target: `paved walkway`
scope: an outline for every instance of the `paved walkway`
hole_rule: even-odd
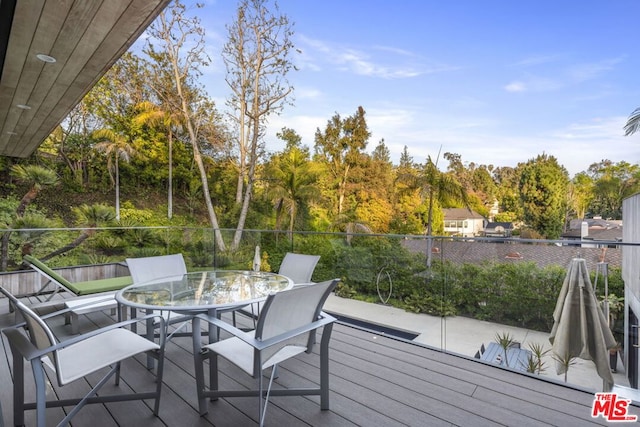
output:
[[[354,319],[418,335],[414,341],[455,353],[473,357],[483,344],[487,346],[490,342],[495,340],[495,335],[507,332],[526,349],[530,343],[543,344],[546,350],[551,348],[547,333],[509,326],[457,316],[444,318],[422,314],[414,314],[394,307],[338,297],[331,294],[324,307],[326,311]],[[597,375],[593,362],[575,358],[576,364],[569,368],[566,382],[597,391],[602,391],[602,379]],[[549,354],[544,360],[546,369],[541,376],[563,381],[565,376],[555,374],[555,362]],[[617,372],[613,374],[615,385],[629,387],[621,361],[619,359]]]

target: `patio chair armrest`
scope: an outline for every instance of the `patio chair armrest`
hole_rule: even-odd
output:
[[[22,354],[25,359],[29,361],[35,358],[43,356],[49,353],[72,345],[108,331],[153,318],[158,318],[160,322],[160,327],[159,346],[163,347],[166,340],[165,320],[161,315],[155,314],[150,314],[143,317],[127,320],[103,327],[69,339],[58,343],[56,345],[41,349],[36,348],[24,334],[17,330],[22,326],[20,324],[1,330],[8,338],[12,345],[16,345],[16,349]]]
[[[199,314],[195,316],[207,322],[239,338],[248,343],[254,341],[253,334],[242,330],[218,318],[209,316],[205,314]]]
[[[115,298],[113,293],[109,295],[105,295],[104,298],[96,299],[91,298],[91,300],[83,304],[76,305],[73,307],[69,307],[49,313],[48,314],[39,316],[40,318],[44,320],[64,314],[69,312],[75,310],[93,305],[98,304],[102,302],[112,301],[116,302]]]
[[[36,357],[37,357],[36,353],[40,356],[40,352],[38,350],[25,335],[18,330],[17,327],[8,327],[10,328],[5,328],[1,331],[3,332],[7,338],[12,349],[16,351],[20,354],[27,360],[31,360]]]
[[[313,322],[303,326],[275,336],[265,340],[260,340],[255,338],[252,333],[245,332],[219,319],[210,317],[202,314],[196,316],[228,332],[258,350],[262,350],[269,347],[304,333],[318,329],[336,321],[334,317],[322,312],[317,320]]]
[[[334,317],[324,313],[321,313],[319,319],[313,322],[303,326],[278,335],[277,335],[265,340],[260,340],[254,339],[256,345],[249,343],[258,350],[262,350],[269,347],[297,336],[326,326],[336,321]]]

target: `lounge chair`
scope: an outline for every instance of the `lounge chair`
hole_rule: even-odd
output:
[[[326,299],[337,283],[338,279],[309,286],[299,287],[269,295],[262,308],[255,331],[249,333],[242,331],[219,319],[203,315],[197,316],[234,336],[203,346],[204,352],[194,353],[199,404],[201,415],[206,413],[206,398],[253,396],[259,399],[259,422],[263,425],[269,396],[319,395],[321,410],[329,410],[329,344],[334,318],[321,311]],[[322,328],[322,337],[320,347],[320,378],[318,387],[308,388],[280,388],[273,390],[271,388],[278,364],[301,353],[311,353],[315,342],[315,331]],[[218,390],[218,356],[222,356],[239,367],[258,381],[258,388],[253,390]],[[204,388],[204,359],[210,359],[210,371],[211,383],[208,391]],[[273,367],[269,383],[265,390],[263,383],[263,370]]]
[[[42,295],[51,285],[55,285],[43,304],[30,307],[39,313],[60,309],[60,305],[48,303],[57,293],[63,290],[77,297],[66,299],[63,304],[70,309],[66,316],[66,323],[70,325],[72,334],[78,333],[78,320],[80,315],[103,310],[114,310],[118,307],[114,297],[115,292],[133,283],[132,276],[125,276],[79,282],[71,282],[54,270],[38,259],[30,255],[24,255],[23,262],[37,271],[48,280],[35,295]]]
[[[53,289],[53,293],[63,290],[77,296],[117,291],[133,283],[132,276],[125,276],[78,282],[71,282],[63,277],[44,263],[31,255],[25,255],[22,261],[48,279],[48,283],[47,281],[36,294],[41,294],[48,288],[50,284],[54,284],[57,288]]]

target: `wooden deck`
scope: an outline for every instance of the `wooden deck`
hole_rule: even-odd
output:
[[[270,402],[265,424],[275,426],[472,426],[508,425],[531,426],[553,425],[564,426],[607,425],[603,418],[591,419],[592,394],[555,383],[540,380],[533,376],[499,368],[471,359],[448,354],[338,323],[334,329],[330,347],[330,411],[320,411],[318,397],[275,397]],[[208,403],[209,413],[202,417],[198,416],[190,338],[173,338],[167,346],[163,393],[159,418],[152,415],[149,402],[130,402],[86,406],[74,419],[73,425],[97,427],[110,426],[256,426],[257,414],[257,398],[230,398]],[[302,385],[318,381],[318,354],[303,355],[281,365],[276,387]],[[153,386],[153,374],[145,368],[145,357],[123,365],[121,388],[146,391]],[[0,370],[2,414],[6,426],[13,426],[10,356],[5,344]],[[222,359],[220,387],[253,387],[253,379]],[[112,322],[108,313],[98,312],[81,319],[80,332]],[[79,389],[88,390],[88,384],[82,380],[53,391],[63,396],[69,396]],[[0,300],[0,326],[12,325],[13,315],[9,314],[5,298]],[[69,333],[69,327],[59,318],[50,323],[61,336]],[[62,418],[60,409],[48,409],[52,425]],[[26,413],[27,425],[34,425],[34,410]],[[633,407],[631,413],[638,414],[638,407]],[[105,392],[114,387],[110,384],[105,387]]]

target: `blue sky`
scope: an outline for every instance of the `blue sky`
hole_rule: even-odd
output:
[[[286,108],[281,116],[271,118],[266,142],[268,151],[280,150],[283,144],[274,136],[284,125],[294,129],[303,137],[303,144],[313,148],[316,128],[323,129],[335,112],[346,118],[362,105],[372,134],[367,151],[371,152],[382,138],[391,151],[395,164],[405,144],[415,162],[424,162],[427,156],[436,157],[439,150],[461,154],[463,162],[511,167],[544,153],[555,156],[572,176],[603,159],[640,163],[640,134],[624,138],[622,129],[629,114],[640,105],[638,38],[640,0],[452,0],[315,0],[279,0],[280,10],[294,22],[294,45],[303,52],[294,58],[299,70],[288,75],[295,90],[295,106]],[[201,80],[221,109],[230,91],[224,82],[225,70],[219,51],[227,36],[225,25],[232,21],[237,3],[231,0],[209,0],[198,13],[206,30],[207,48],[213,62]]]

